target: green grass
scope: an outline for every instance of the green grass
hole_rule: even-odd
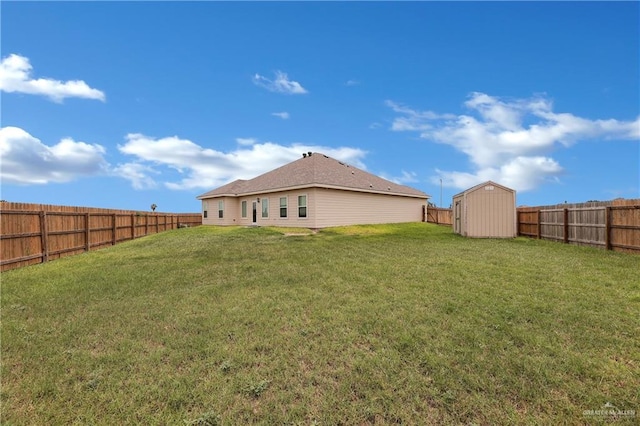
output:
[[[332,228],[317,233],[279,228],[201,227],[169,231],[98,251],[5,273],[1,277],[2,424],[225,424],[346,424],[565,424],[632,423],[639,418],[584,417],[584,410],[600,410],[608,401],[621,410],[640,410],[640,256],[520,238],[511,240],[467,239],[452,234],[449,228],[426,224]]]

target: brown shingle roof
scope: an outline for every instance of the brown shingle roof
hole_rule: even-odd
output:
[[[247,180],[238,179],[208,192],[197,197],[199,199],[204,198],[208,198],[212,196],[232,195],[233,196],[237,195],[240,189]]]
[[[320,153],[313,153],[313,155],[301,158],[271,171],[249,180],[237,180],[201,195],[196,198],[201,199],[225,195],[237,196],[307,187],[320,187],[351,190],[399,195],[423,198],[429,197],[426,193],[404,185],[397,184],[332,158]]]

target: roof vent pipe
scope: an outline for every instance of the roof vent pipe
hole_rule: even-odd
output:
[[[312,156],[312,152],[308,152],[308,156],[311,157]]]
[[[303,158],[306,158],[307,156],[307,154],[306,153],[302,153]]]

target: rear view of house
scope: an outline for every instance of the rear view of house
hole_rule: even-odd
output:
[[[318,228],[358,224],[417,222],[423,221],[423,212],[429,196],[422,191],[392,182],[322,154],[309,152],[304,154],[301,158],[250,180],[237,180],[196,197],[202,201],[203,225],[249,225]]]
[[[513,238],[517,235],[516,212],[516,194],[514,190],[490,181],[488,181],[453,196],[453,224],[454,232],[467,237],[488,238]]]

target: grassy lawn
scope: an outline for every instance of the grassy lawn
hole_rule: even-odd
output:
[[[169,231],[98,251],[5,273],[1,277],[1,424],[228,424],[366,425],[371,424],[561,424],[636,423],[640,418],[640,256],[520,238],[512,240],[472,240],[453,235],[450,228],[426,224],[334,228],[315,233],[302,230],[202,227]],[[608,402],[620,410],[636,410],[636,416],[585,416],[585,410],[600,410]]]

